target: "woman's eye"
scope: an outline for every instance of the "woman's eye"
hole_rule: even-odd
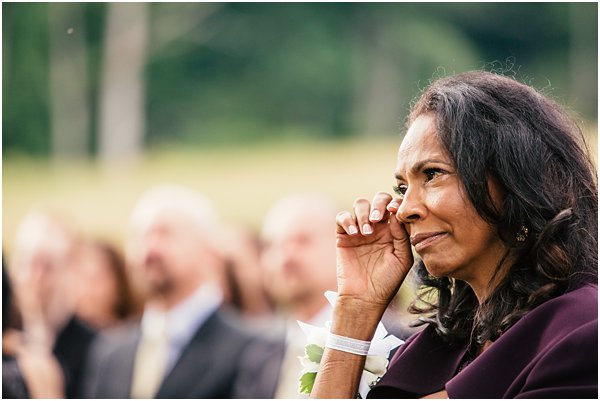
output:
[[[442,170],[435,168],[425,169],[424,174],[426,175],[427,181],[431,181],[432,180],[443,172]]]
[[[401,198],[403,198],[407,190],[407,185],[403,184],[396,186],[393,187],[394,194],[395,193]]]

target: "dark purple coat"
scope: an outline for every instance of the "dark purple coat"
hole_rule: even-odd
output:
[[[386,374],[367,396],[371,398],[406,398],[419,397],[446,389],[450,398],[598,398],[598,285],[588,285],[546,302],[529,312],[464,369],[460,370],[466,351],[466,346],[451,347],[443,343],[431,326],[410,338],[396,353]]]

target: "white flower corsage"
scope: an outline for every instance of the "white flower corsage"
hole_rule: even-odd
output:
[[[359,394],[361,398],[365,398],[370,389],[375,385],[387,370],[390,352],[405,342],[392,335],[389,335],[383,324],[380,322],[371,343],[361,378],[359,388]],[[320,364],[332,321],[328,321],[325,328],[311,325],[298,321],[302,330],[307,337],[307,342],[304,356],[298,358],[303,368],[299,381],[299,392],[302,394],[310,394],[312,390]],[[334,305],[337,297],[337,293],[332,291],[327,291],[325,295],[331,305]]]

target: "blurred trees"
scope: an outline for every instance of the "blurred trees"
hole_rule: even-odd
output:
[[[148,3],[121,3],[115,2],[108,5],[100,95],[99,158],[107,163],[116,159],[136,157],[141,152],[145,122],[144,87],[144,70],[148,37]]]
[[[90,126],[89,118],[91,109],[87,95],[89,91],[87,87],[89,83],[87,67],[87,49],[84,37],[74,30],[81,30],[85,27],[82,6],[65,3],[50,4],[49,11],[49,79],[50,121],[52,152],[58,157],[81,157],[87,154],[89,146],[89,137],[87,133]]]
[[[198,145],[242,143],[277,137],[313,136],[340,137],[356,135],[397,135],[412,99],[432,77],[478,68],[502,70],[539,88],[553,88],[552,95],[592,121],[597,117],[597,3],[167,3],[138,3],[134,5],[107,3],[3,3],[3,152],[21,152],[34,155],[96,154],[109,159],[120,154],[133,154],[138,147],[166,144]]]
[[[49,21],[47,9],[49,4],[22,3],[24,4],[2,4],[3,31],[2,40],[3,45],[2,92],[3,102],[2,113],[3,119],[2,123],[3,151],[14,150],[35,154],[45,154],[50,152],[49,105],[49,46],[48,39]]]

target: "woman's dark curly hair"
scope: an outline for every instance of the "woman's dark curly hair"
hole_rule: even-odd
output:
[[[479,215],[494,227],[505,245],[512,264],[488,298],[480,305],[473,291],[467,283],[449,278],[435,278],[430,275],[421,260],[416,270],[423,289],[430,289],[420,293],[420,300],[412,305],[411,311],[424,315],[419,322],[435,324],[438,333],[449,343],[468,341],[471,346],[481,346],[488,340],[494,341],[524,315],[540,303],[588,283],[597,283],[598,251],[598,203],[596,170],[580,129],[561,107],[532,88],[513,79],[489,72],[475,71],[437,80],[426,89],[414,106],[408,120],[409,125],[420,115],[429,114],[435,118],[438,137],[450,156],[466,193]],[[501,207],[494,206],[487,183],[489,178],[500,186],[503,195]],[[525,241],[518,241],[516,237],[524,233],[523,227],[528,228]]]

